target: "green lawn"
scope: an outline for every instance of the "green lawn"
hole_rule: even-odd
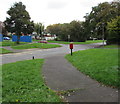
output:
[[[120,48],[120,45],[107,45],[105,46],[103,47],[105,48]]]
[[[2,48],[0,48],[0,54],[11,53],[12,53],[12,51]]]
[[[5,102],[61,102],[61,100],[59,96],[55,94],[57,93],[55,92],[46,86],[45,81],[44,81],[41,68],[42,68],[43,62],[45,60],[41,59],[33,59],[35,60],[18,61],[20,62],[11,63],[2,65],[2,82],[3,86],[2,91],[2,101]]]
[[[102,40],[93,40],[95,41],[91,40],[89,40],[85,42],[72,42],[75,44],[89,44],[102,42]],[[66,44],[70,44],[70,42],[60,41],[48,41],[48,43],[53,43]]]
[[[2,42],[0,42],[0,46],[14,46],[24,44],[28,44],[28,42],[20,42],[20,44],[16,44],[16,42],[13,42],[9,40],[5,40]]]
[[[95,79],[99,82],[104,83],[102,84],[108,85],[114,87],[118,87],[116,88],[120,87],[120,82],[119,80],[120,76],[118,76],[118,71],[120,74],[120,67],[118,65],[118,49],[87,49],[89,50],[78,51],[73,53],[73,56],[70,56],[70,54],[66,55],[66,57],[77,69],[85,74],[90,76],[91,78]]]
[[[28,44],[16,46],[12,46],[13,49],[26,49],[35,48],[39,48],[44,49],[51,48],[62,47],[59,45],[52,44],[38,43],[31,43],[33,44]]]

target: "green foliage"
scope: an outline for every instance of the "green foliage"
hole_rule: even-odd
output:
[[[83,22],[77,21],[73,20],[75,21],[69,22],[71,23],[58,24],[54,24],[47,27],[47,32],[48,32],[52,34],[56,34],[60,39],[60,40],[65,41],[85,41],[86,39],[86,37],[87,33],[85,36],[84,31]]]
[[[103,83],[103,84],[115,87],[120,87],[120,82],[119,80],[120,76],[117,74],[120,72],[120,68],[118,64],[118,49],[87,49],[89,50],[85,50],[76,52],[73,53],[73,56],[70,56],[70,54],[65,57],[80,71],[94,79],[95,79],[99,82]]]
[[[42,33],[44,30],[44,25],[41,23],[35,23],[34,26],[34,31],[37,33],[36,36],[38,35],[38,36],[42,35]]]
[[[69,30],[70,32],[69,31],[70,35],[72,41],[85,42],[86,40],[86,35],[84,34],[84,30],[83,23],[79,21],[72,21],[70,24]]]
[[[61,24],[55,24],[51,25],[47,26],[47,27],[46,31],[52,35],[56,34],[58,37],[60,34],[61,28]]]
[[[15,35],[19,35],[18,36],[22,34],[20,33],[28,34],[32,33],[34,30],[34,25],[33,21],[30,21],[30,16],[28,12],[27,13],[25,5],[22,4],[22,2],[18,2],[20,3],[15,3],[7,12],[9,16],[8,19],[7,17],[4,23],[5,23],[5,26],[7,30],[8,31],[13,33],[13,32],[17,34]],[[19,37],[18,40],[19,42]]]
[[[113,18],[111,22],[108,22],[107,30],[109,31],[109,34],[107,38],[107,44],[120,44],[120,16],[117,16],[114,20]]]
[[[119,9],[117,8],[120,8],[120,3],[119,1],[115,1],[110,3],[107,2],[101,3],[97,6],[93,7],[91,12],[89,13],[91,14],[86,14],[85,19],[84,28],[85,26],[85,33],[88,34],[89,34],[89,35],[88,39],[90,37],[94,37],[99,39],[103,39],[102,38],[103,25],[102,25],[104,22],[104,28],[105,32],[104,30],[105,34],[105,40],[107,37],[108,31],[106,31],[107,22],[109,22],[118,15],[120,15],[120,13],[118,11]]]
[[[57,96],[55,92],[46,86],[44,81],[41,68],[42,68],[43,62],[45,60],[41,59],[36,59],[32,60],[29,60],[16,62],[14,63],[6,64],[2,65],[2,101],[5,102],[17,102],[15,103],[28,102],[61,102],[61,99]]]
[[[32,44],[28,44],[22,45],[12,46],[13,49],[28,49],[35,48],[46,49],[51,48],[62,47],[59,45],[52,44],[38,43],[34,43]]]

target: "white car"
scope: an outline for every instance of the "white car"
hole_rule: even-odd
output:
[[[4,40],[10,40],[10,38],[8,37],[3,37]]]

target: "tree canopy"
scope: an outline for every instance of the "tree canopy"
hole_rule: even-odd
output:
[[[108,22],[107,29],[109,34],[108,35],[107,40],[107,44],[116,44],[116,43],[120,45],[120,16],[117,16],[114,20],[113,18],[111,22]]]
[[[109,2],[111,3],[107,2],[101,3],[97,6],[93,7],[91,12],[89,13],[91,14],[86,14],[85,19],[85,25],[86,29],[85,27],[85,32],[89,34],[89,36],[90,38],[92,34],[92,37],[97,37],[95,38],[101,39],[102,37],[102,33],[103,27],[105,31],[105,39],[107,39],[108,32],[106,30],[107,22],[109,22],[113,19],[117,17],[116,16],[120,15],[120,12],[118,12],[118,8],[120,8],[120,2],[118,1],[112,1],[114,2]],[[90,33],[93,32],[93,34]],[[103,26],[104,23],[104,27]]]
[[[58,24],[54,24],[47,27],[47,32],[51,33],[52,34],[56,34],[59,38],[60,40],[69,41],[85,41],[86,40],[85,36],[86,37],[84,33],[84,31],[83,22],[77,21],[73,20],[75,21],[69,22],[71,23]]]
[[[26,6],[21,3],[23,2],[18,2],[20,3],[16,3],[7,11],[7,15],[8,13],[9,17],[7,17],[4,23],[5,23],[5,26],[7,30],[8,31],[14,33],[12,32],[16,33],[16,35],[20,36],[21,34],[22,33],[27,34],[31,34],[34,30],[34,25],[33,21],[30,21],[30,19],[31,19],[29,14],[26,10]]]

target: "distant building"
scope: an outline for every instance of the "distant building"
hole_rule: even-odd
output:
[[[57,38],[57,36],[56,35],[52,35],[48,33],[49,34],[44,34],[44,39],[47,40],[53,40]]]

